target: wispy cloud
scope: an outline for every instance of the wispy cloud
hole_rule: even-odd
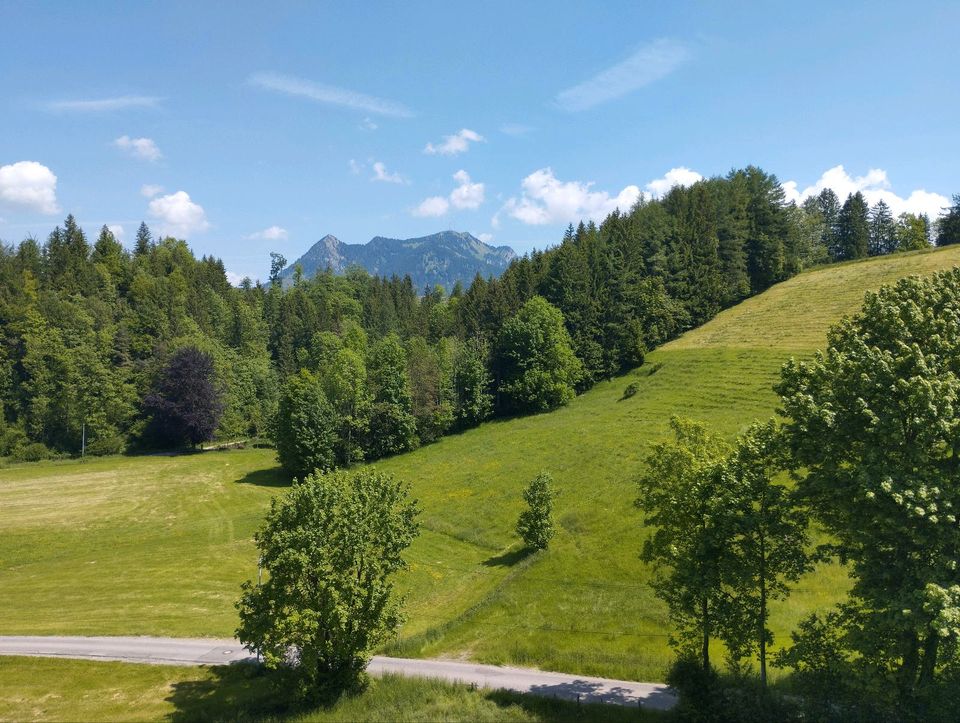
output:
[[[122,96],[94,99],[60,100],[48,102],[45,106],[47,110],[58,112],[73,112],[90,113],[114,111],[137,108],[153,108],[158,106],[163,99],[155,96],[137,96],[127,95]]]
[[[499,127],[500,132],[507,135],[516,137],[526,135],[534,130],[531,126],[519,123],[504,123]]]
[[[601,104],[627,95],[668,75],[691,58],[691,52],[685,44],[669,39],[659,39],[644,46],[622,62],[604,70],[586,81],[561,91],[555,98],[557,104],[565,110],[573,112],[586,110]]]
[[[443,155],[456,155],[465,152],[469,149],[471,143],[481,142],[485,141],[484,137],[472,130],[464,128],[453,134],[445,136],[442,142],[438,144],[428,143],[424,149],[424,153],[432,155],[440,154]]]
[[[113,145],[122,150],[139,159],[150,161],[157,161],[163,156],[155,142],[149,138],[132,138],[126,134],[114,140]]]
[[[301,97],[321,103],[384,116],[400,118],[409,118],[414,115],[412,111],[401,103],[368,95],[356,91],[318,83],[305,79],[274,73],[260,72],[249,76],[248,83],[259,88],[297,97]]]
[[[249,240],[286,240],[288,237],[288,231],[284,228],[277,225],[274,225],[260,231],[250,234],[245,237]]]
[[[374,173],[370,180],[373,181],[397,184],[406,184],[410,182],[400,174],[395,172],[392,173],[388,171],[384,163],[377,161],[372,166]]]

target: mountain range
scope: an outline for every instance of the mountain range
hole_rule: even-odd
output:
[[[329,234],[318,241],[304,254],[282,272],[281,277],[288,280],[293,277],[295,267],[299,265],[305,278],[329,268],[336,273],[341,273],[350,266],[360,266],[371,274],[388,277],[409,275],[418,291],[439,284],[449,292],[458,280],[467,286],[478,272],[484,277],[500,275],[517,255],[509,246],[492,246],[481,241],[469,233],[449,230],[427,236],[402,240],[377,236],[365,244],[348,244]]]

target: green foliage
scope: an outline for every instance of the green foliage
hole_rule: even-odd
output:
[[[960,268],[928,278],[911,277],[867,294],[861,312],[832,329],[827,350],[808,362],[791,361],[784,366],[778,390],[787,420],[786,430],[795,466],[807,470],[798,486],[819,521],[837,541],[837,551],[850,563],[854,584],[851,592],[859,632],[849,643],[870,661],[877,669],[894,677],[904,693],[934,681],[945,654],[956,643],[958,630],[943,621],[952,617],[949,591],[960,582],[960,540],[956,522],[960,501],[956,444],[960,421],[955,412],[960,394]]]
[[[505,398],[504,406],[517,411],[546,411],[568,403],[575,395],[574,387],[582,376],[582,364],[572,351],[570,337],[564,326],[563,314],[542,297],[534,297],[523,306],[518,313],[505,324],[500,334],[498,344],[498,365],[502,372],[501,391]]]
[[[36,462],[44,460],[56,458],[58,455],[41,442],[34,442],[13,448],[11,456],[14,461],[19,462]]]
[[[489,418],[493,411],[493,398],[489,391],[493,381],[488,370],[489,346],[481,340],[468,340],[459,346],[454,357],[453,378],[453,391],[455,399],[455,422],[461,429],[474,426]]]
[[[289,475],[301,480],[316,471],[328,470],[335,466],[335,454],[340,440],[337,432],[338,422],[333,408],[327,399],[319,380],[307,370],[303,370],[298,374],[290,377],[281,392],[275,424],[274,438],[278,460]]]
[[[526,546],[534,550],[546,549],[555,533],[553,515],[553,501],[555,493],[552,488],[552,477],[545,472],[539,474],[524,491],[523,498],[528,507],[519,516],[516,527],[517,534],[522,538]]]
[[[407,368],[407,357],[399,337],[393,334],[380,340],[371,348],[368,364],[369,386],[373,396],[367,447],[372,458],[377,458],[403,452],[416,446],[416,421],[412,413],[412,400]]]
[[[383,474],[370,469],[352,473],[341,472],[309,476],[284,496],[273,499],[264,524],[254,537],[268,578],[261,584],[245,583],[239,603],[240,626],[236,632],[241,641],[260,652],[268,669],[290,667],[302,698],[335,695],[360,683],[372,650],[393,634],[402,619],[400,602],[394,594],[393,575],[405,567],[403,555],[418,533],[418,504],[410,499],[407,486]]]
[[[945,214],[939,219],[938,224],[937,245],[942,246],[960,243],[960,194],[953,195],[953,204],[947,209]]]
[[[621,399],[627,399],[632,397],[636,395],[639,390],[639,384],[636,382],[632,382],[625,387]]]
[[[732,604],[727,617],[723,638],[731,658],[738,659],[756,654],[760,663],[760,682],[764,688],[767,683],[767,650],[774,640],[769,627],[770,601],[786,598],[790,592],[787,583],[794,583],[811,568],[807,553],[809,544],[807,516],[784,486],[775,483],[774,478],[783,468],[781,444],[775,424],[771,421],[764,424],[755,423],[739,438],[729,458],[717,468],[728,507],[723,513],[731,518],[732,536],[723,561]]]
[[[696,655],[703,670],[710,670],[710,641],[722,627],[725,610],[730,606],[730,597],[725,585],[725,557],[734,533],[727,512],[730,508],[729,491],[716,471],[729,450],[720,438],[709,433],[704,425],[675,417],[670,419],[675,441],[656,443],[646,460],[648,470],[638,481],[638,496],[636,503],[644,512],[645,524],[654,530],[644,543],[641,559],[654,565],[655,575],[652,584],[658,596],[668,605],[676,636],[671,641],[683,655]]]

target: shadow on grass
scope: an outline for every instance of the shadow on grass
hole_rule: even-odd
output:
[[[508,551],[484,560],[482,564],[488,567],[511,567],[525,559],[535,551],[532,548],[524,547],[517,549]]]
[[[374,681],[366,693],[345,695],[328,706],[299,706],[292,704],[279,679],[253,665],[235,664],[208,668],[197,674],[196,679],[174,683],[167,700],[175,709],[169,718],[176,723],[199,721],[234,721],[323,719],[325,712],[333,713],[339,719],[349,719],[353,716],[363,720],[388,721],[398,718],[431,720],[435,714],[454,721],[468,721],[480,700],[486,699],[503,711],[502,720],[515,720],[519,708],[535,721],[585,721],[610,722],[663,721],[662,715],[633,706],[580,703],[570,701],[567,691],[542,690],[535,695],[496,690],[466,690],[466,686],[445,684],[437,691],[437,682],[389,677]],[[465,705],[460,714],[449,706]],[[498,715],[489,720],[501,720]]]
[[[257,720],[265,718],[280,719],[302,712],[286,704],[272,676],[257,666],[244,664],[215,666],[206,670],[207,675],[194,680],[185,680],[174,683],[167,699],[175,708],[170,720],[179,722],[196,721]]]
[[[501,690],[486,692],[485,697],[503,709],[521,708],[538,721],[564,722],[569,721],[587,721],[601,723],[612,723],[646,721],[663,721],[667,719],[665,712],[639,707],[637,705],[603,704],[599,700],[576,702],[576,694],[571,698],[556,694],[548,690],[536,690],[535,693],[523,694]]]
[[[280,466],[252,471],[235,481],[239,484],[249,484],[267,487],[287,487],[291,485],[291,481]]]

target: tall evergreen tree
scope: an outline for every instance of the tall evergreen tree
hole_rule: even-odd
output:
[[[945,214],[939,219],[938,223],[937,246],[943,246],[960,243],[960,194],[953,195],[953,205],[947,208]]]
[[[881,198],[870,211],[869,216],[870,227],[869,238],[869,255],[873,256],[892,253],[897,250],[897,242],[896,225],[888,205]]]
[[[867,256],[869,251],[870,237],[869,208],[862,194],[858,191],[848,197],[841,209],[838,220],[838,242],[839,254],[838,259],[845,260],[863,258]]]

